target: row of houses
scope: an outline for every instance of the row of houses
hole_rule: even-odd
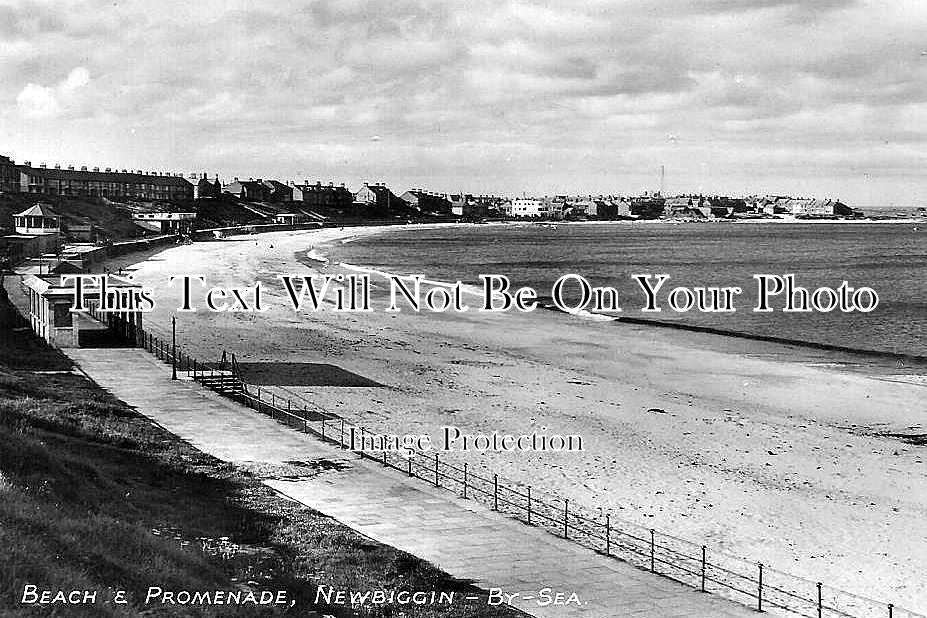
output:
[[[140,170],[119,170],[81,167],[81,168],[55,166],[49,169],[44,163],[34,168],[29,160],[20,165],[8,157],[0,155],[0,191],[5,192],[51,195],[68,197],[161,200],[168,201],[189,200],[193,198],[193,186],[179,174],[160,172],[144,172]]]
[[[719,196],[689,195],[670,197],[655,195],[633,196],[562,196],[529,197],[525,196],[503,201],[499,204],[499,212],[505,216],[523,218],[562,219],[594,218],[607,220],[624,219],[654,219],[658,218],[677,219],[720,219],[754,215],[761,216],[788,215],[798,217],[844,217],[857,216],[857,212],[839,200],[827,199],[783,197],[777,196],[738,198]]]
[[[196,183],[196,197],[218,197],[222,194],[228,194],[247,201],[287,203],[296,202],[307,208],[322,208],[342,211],[367,208],[382,211],[409,210],[418,212],[465,217],[484,217],[489,215],[494,208],[500,206],[504,200],[496,196],[476,196],[469,194],[448,194],[413,188],[397,196],[385,183],[365,182],[358,191],[352,192],[343,184],[304,181],[303,183],[291,182],[285,184],[275,180],[255,179],[241,180],[235,177],[231,183],[221,185],[217,179],[210,181],[204,174]]]
[[[664,198],[658,195],[637,197],[585,196],[519,197],[508,199],[497,196],[476,196],[469,194],[445,194],[414,187],[398,196],[382,183],[366,183],[354,193],[342,183],[281,182],[273,179],[235,179],[223,185],[217,177],[210,179],[204,174],[184,178],[181,174],[105,168],[32,166],[29,160],[20,165],[8,157],[0,155],[0,191],[74,197],[123,199],[180,202],[201,198],[217,198],[226,193],[243,201],[284,203],[297,201],[306,207],[341,211],[369,208],[383,212],[401,209],[468,218],[479,218],[494,215],[513,217],[554,219],[592,217],[601,219],[677,217],[724,218],[746,213],[808,217],[853,216],[854,211],[838,200],[776,196],[753,197],[744,199],[695,195]]]
[[[795,198],[787,196],[765,196],[750,199],[750,207],[753,212],[769,215],[778,215],[783,214],[801,217],[815,217],[854,216],[858,214],[855,210],[838,200],[830,199],[804,198]]]

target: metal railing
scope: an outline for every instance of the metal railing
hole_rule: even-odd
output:
[[[456,493],[463,498],[477,500],[500,512],[606,555],[685,584],[703,592],[717,594],[762,611],[816,618],[927,618],[925,615],[806,579],[647,527],[507,479],[483,468],[443,460],[438,452],[424,452],[413,449],[372,451],[354,447],[368,435],[380,435],[318,406],[294,402],[269,390],[247,384],[242,380],[235,355],[224,352],[217,363],[204,363],[158,336],[140,328],[135,331],[136,344],[195,380],[208,384],[211,380],[224,379],[224,394],[286,425],[430,484]]]

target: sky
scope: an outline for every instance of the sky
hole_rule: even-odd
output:
[[[399,192],[411,187],[475,193],[533,194],[634,193],[658,190],[665,165],[665,193],[784,194],[839,198],[852,205],[927,205],[927,3],[922,0],[589,0],[582,2],[391,0],[160,1],[0,0],[0,151],[22,162],[217,174],[225,182],[232,177],[344,182],[355,190],[363,181],[385,182]]]

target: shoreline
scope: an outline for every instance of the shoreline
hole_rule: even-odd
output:
[[[606,313],[588,312],[572,315],[544,303],[541,297],[539,308],[580,319],[638,325],[648,327],[697,333],[725,338],[740,339],[760,343],[771,343],[784,346],[792,346],[813,350],[850,355],[855,360],[878,362],[895,361],[914,363],[917,367],[905,366],[905,372],[927,373],[927,356],[911,352],[902,352],[861,348],[831,343],[780,336],[773,334],[763,334],[716,327],[661,320],[653,318],[611,315]],[[340,240],[342,244],[390,231],[406,229],[401,226],[380,226],[361,236],[352,236],[347,240],[334,235],[313,246],[306,252],[296,251],[293,256],[301,263],[312,268],[323,262],[329,268],[341,268],[350,271],[367,273],[385,278],[389,275],[406,277],[406,274],[376,269],[360,264],[351,264],[341,261],[332,261],[329,255],[317,254],[318,246],[330,245]],[[429,224],[420,229],[448,227],[483,227],[483,224],[453,223],[449,224]],[[571,224],[587,224],[602,225],[628,223],[619,221],[603,221],[599,222],[575,222]],[[451,282],[427,278],[423,283],[451,286]],[[517,225],[537,225],[529,222],[521,222]],[[470,288],[473,283],[464,283],[465,287]]]

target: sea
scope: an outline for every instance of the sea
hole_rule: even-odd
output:
[[[844,224],[812,223],[713,223],[617,222],[613,223],[507,224],[493,224],[447,227],[402,227],[386,233],[359,238],[332,248],[333,260],[401,275],[420,274],[431,280],[481,287],[480,274],[502,274],[510,279],[512,287],[531,286],[549,304],[553,286],[562,275],[577,274],[592,286],[614,288],[620,313],[579,311],[573,318],[600,321],[618,317],[630,321],[645,320],[684,328],[885,354],[927,358],[927,225],[915,223]],[[878,296],[878,304],[870,313],[841,311],[797,313],[782,312],[787,302],[783,294],[771,297],[771,312],[756,312],[759,285],[756,274],[793,275],[795,284],[813,292],[822,286],[837,290],[844,281],[852,288],[870,287]],[[743,291],[733,299],[734,312],[675,311],[668,306],[667,293],[675,287],[739,287]],[[647,296],[632,274],[670,275],[657,297],[661,312],[644,312]],[[580,280],[571,278],[563,288],[565,300],[574,304],[580,299]]]

